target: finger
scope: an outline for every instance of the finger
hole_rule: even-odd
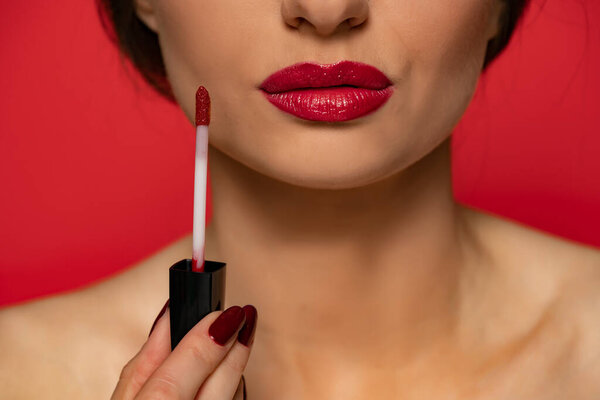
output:
[[[231,400],[246,400],[247,398],[246,390],[246,386],[243,374],[241,379],[238,384],[237,388],[233,397]],[[198,395],[195,400],[199,399]]]
[[[249,357],[250,349],[238,342],[232,348],[215,371],[211,374],[200,388],[196,396],[196,400],[228,400],[233,398],[235,393],[238,388],[241,377],[247,363]]]
[[[148,379],[170,354],[170,338],[169,319],[170,312],[168,306],[162,316],[156,321],[153,329],[148,339],[136,356],[129,361],[122,371],[117,385],[111,399],[117,400],[126,399],[126,400],[133,399],[143,386]]]
[[[184,337],[162,364],[151,376],[141,390],[138,397],[142,398],[146,397],[170,399],[175,398],[192,399],[202,384],[225,357],[235,342],[236,334],[242,326],[245,320],[245,314],[242,308],[238,306],[233,306],[222,312],[218,311],[210,313],[194,326]]]
[[[253,337],[256,328],[257,312],[256,308],[251,305],[246,305],[243,309],[246,316],[246,321],[241,331],[235,344],[215,370],[202,385],[196,397],[199,400],[229,400],[233,398],[245,368],[249,359]]]
[[[239,383],[236,391],[234,396],[232,400],[246,400],[246,386],[244,378],[242,374],[242,378]]]
[[[243,375],[242,374],[242,379],[238,382],[237,388],[233,397],[231,400],[246,400],[246,390],[245,383]],[[198,399],[197,397],[196,400]]]

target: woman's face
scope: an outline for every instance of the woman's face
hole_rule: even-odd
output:
[[[175,96],[190,121],[194,121],[196,88],[200,85],[206,86],[211,96],[210,144],[239,162],[267,176],[304,187],[338,189],[362,186],[385,178],[406,168],[430,152],[448,136],[464,112],[473,95],[483,64],[487,42],[496,34],[503,0],[287,0],[137,0],[137,14],[158,35],[168,76]],[[343,60],[356,61],[372,65],[387,75],[393,84],[392,95],[386,103],[375,111],[362,117],[342,122],[320,122],[306,120],[281,111],[267,100],[259,88],[264,79],[281,68],[300,62],[334,63]]]

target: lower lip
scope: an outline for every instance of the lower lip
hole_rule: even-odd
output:
[[[283,111],[303,119],[314,121],[341,122],[358,118],[373,112],[382,106],[390,97],[393,91],[392,86],[378,90],[362,88],[338,86],[334,87],[300,89],[278,93],[268,93],[263,91],[268,101]]]

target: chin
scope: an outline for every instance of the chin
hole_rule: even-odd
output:
[[[277,170],[277,176],[271,173],[270,177],[288,184],[308,189],[323,190],[339,190],[360,188],[384,179],[391,174],[383,175],[365,173],[365,171],[357,171],[353,173],[348,171],[344,171],[337,174],[331,172],[323,173],[323,171],[310,171],[308,174],[305,170],[298,174],[298,171],[290,171],[291,174],[283,175],[281,170]]]
[[[269,178],[288,184],[308,189],[333,190],[355,189],[369,185],[385,179],[401,171],[410,164],[409,160],[397,156],[392,159],[388,159],[382,154],[378,157],[364,155],[332,153],[319,157],[318,153],[302,153],[296,152],[296,157],[278,157],[272,154],[268,158],[263,155],[259,158],[246,157],[245,164],[256,172]]]
[[[421,126],[406,118],[396,109],[341,124],[325,124],[294,120],[278,113],[261,113],[256,110],[249,112],[250,107],[230,107],[236,110],[241,110],[246,114],[223,116],[216,114],[211,133],[211,145],[237,163],[262,176],[284,183],[308,189],[333,190],[356,189],[373,184],[400,173],[435,149],[445,136],[442,129]],[[244,125],[234,121],[245,121]],[[256,118],[258,114],[265,118]]]

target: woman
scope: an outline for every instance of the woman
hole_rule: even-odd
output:
[[[469,104],[482,70],[505,48],[526,0],[399,1],[395,0],[274,0],[264,1],[208,0],[201,1],[107,0],[108,17],[123,50],[161,92],[174,98],[193,121],[195,88],[203,84],[211,94],[210,165],[214,212],[207,233],[206,259],[227,261],[227,306],[240,305],[207,315],[169,354],[168,307],[159,316],[148,340],[148,329],[166,297],[166,267],[191,254],[190,236],[172,245],[124,273],[86,290],[6,310],[2,314],[2,365],[6,398],[129,398],[241,399],[245,387],[249,399],[600,399],[600,318],[599,314],[600,252],[455,203],[451,192],[449,135]],[[289,92],[264,84],[278,69],[310,61],[332,81],[332,67],[347,80],[355,73],[389,79],[385,87],[360,89],[342,81],[344,88]],[[258,309],[260,322],[251,327],[252,307],[239,308],[249,303]]]

